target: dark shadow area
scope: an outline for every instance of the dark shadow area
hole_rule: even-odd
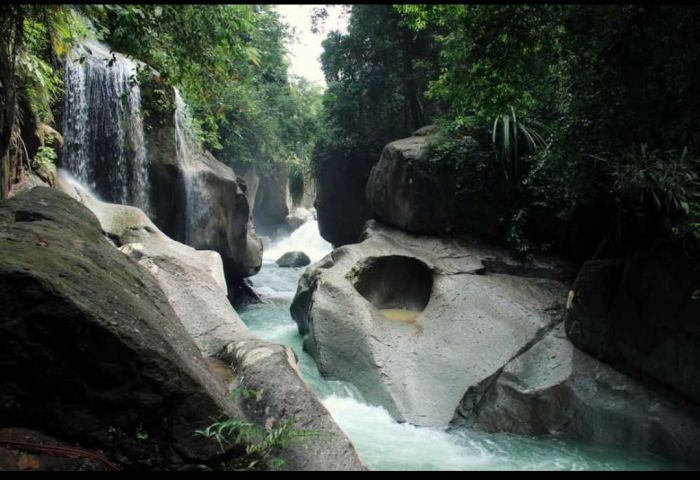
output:
[[[360,294],[378,309],[403,309],[421,311],[427,306],[432,291],[433,279],[432,270],[423,262],[410,257],[395,256],[371,257],[360,263],[351,271],[349,279]]]

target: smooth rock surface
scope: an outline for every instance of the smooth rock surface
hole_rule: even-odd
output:
[[[272,344],[256,339],[251,339],[227,346],[226,358],[236,365],[241,379],[240,387],[261,393],[259,399],[252,396],[243,399],[243,407],[251,418],[261,425],[270,426],[278,426],[290,421],[304,436],[279,454],[285,462],[284,470],[362,470],[366,469],[360,460],[347,436],[341,431],[316,395],[309,390],[300,375],[295,354],[290,348]]]
[[[300,251],[295,251],[291,252],[288,252],[284,254],[276,260],[276,264],[281,267],[301,267],[306,266],[310,264],[310,258],[304,252]]]
[[[213,355],[221,351],[227,343],[248,335],[246,328],[226,297],[228,291],[221,257],[216,251],[198,250],[172,239],[159,230],[139,208],[124,205],[107,203],[97,199],[81,185],[77,183],[63,172],[59,172],[58,188],[88,207],[97,217],[104,233],[113,240],[119,249],[153,274],[178,314],[182,322],[203,351]]]
[[[214,276],[202,271],[197,261],[200,255],[213,254],[210,265],[218,264],[218,271],[222,272],[221,261],[216,252],[200,252],[168,238],[152,226],[140,210],[127,206],[107,204],[96,200],[83,191],[81,197],[98,215],[121,245],[120,250],[152,274],[167,297],[178,317],[203,354],[221,356],[228,359],[237,376],[231,379],[231,371],[222,375],[229,391],[233,388],[250,388],[260,384],[266,393],[263,399],[256,403],[244,403],[241,407],[248,417],[267,427],[267,417],[260,417],[258,410],[269,412],[270,408],[276,409],[276,426],[295,417],[301,427],[322,430],[333,434],[322,438],[323,453],[314,439],[293,443],[285,453],[288,469],[330,470],[343,466],[348,469],[364,469],[348,439],[338,428],[323,405],[316,399],[291,364],[295,365],[287,355],[247,355],[247,346],[256,345],[259,352],[277,352],[281,347],[261,341],[251,334],[227,299],[224,283],[217,282]],[[109,225],[121,225],[120,230]],[[79,188],[73,187],[75,192],[80,192]]]
[[[428,147],[433,140],[434,128],[428,128],[409,137],[393,141],[384,147],[366,182],[366,198],[373,217],[386,224],[410,233],[439,236],[452,233],[466,233],[489,241],[502,242],[507,226],[502,214],[510,208],[501,193],[507,188],[499,183],[500,171],[491,147],[484,145],[483,133],[485,129],[472,129],[471,135],[459,140],[462,158],[459,162],[437,160],[430,157]]]
[[[567,288],[557,281],[487,273],[482,262],[483,258],[508,255],[501,251],[466,243],[430,237],[415,237],[374,223],[366,232],[362,243],[341,247],[307,269],[301,280],[290,311],[305,339],[305,349],[313,355],[322,374],[354,383],[370,401],[385,406],[395,418],[419,425],[444,426],[448,424],[467,389],[490,377],[561,316]],[[401,309],[422,310],[415,322],[401,322],[385,317],[379,309]]]
[[[290,212],[291,204],[288,185],[288,178],[286,172],[281,169],[277,169],[267,173],[259,175],[259,185],[257,191],[254,205],[253,216],[256,227],[261,233],[267,235],[274,234],[279,227],[285,225],[285,219]]]
[[[628,449],[654,453],[678,461],[700,464],[700,408],[675,396],[650,388],[602,363],[573,346],[566,337],[562,323],[526,352],[509,362],[495,380],[491,381],[485,393],[478,399],[465,397],[460,414],[471,424],[491,432],[508,432],[530,435],[545,435],[552,434],[605,446],[623,446]]]
[[[449,194],[443,182],[429,170],[428,160],[424,154],[427,136],[415,136],[392,142],[386,145],[377,164],[373,167],[368,179],[366,194],[368,203],[379,220],[408,232],[430,234],[439,234],[444,232],[452,222],[452,214]]]
[[[158,115],[151,111],[145,120],[146,127],[144,134],[148,149],[148,162],[151,187],[151,205],[153,222],[170,238],[202,250],[215,250],[221,255],[228,281],[232,284],[258,272],[262,261],[262,243],[255,233],[251,218],[252,209],[235,173],[231,168],[219,161],[209,151],[201,151],[191,145],[180,145],[176,128],[176,111]],[[153,101],[149,88],[143,86],[144,103]],[[170,89],[173,101],[175,97],[174,91]]]
[[[235,174],[231,168],[218,161],[207,151],[197,157],[197,161],[192,163],[191,180],[193,188],[193,217],[188,244],[197,249],[218,251],[221,255],[227,277],[233,282],[257,273],[262,263],[262,242],[256,235],[251,218],[251,214],[246,196],[240,187]]]

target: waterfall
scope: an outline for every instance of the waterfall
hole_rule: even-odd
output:
[[[122,55],[110,53],[108,47],[96,42],[85,42],[85,46],[92,52],[81,63],[78,59],[67,61],[65,67],[65,98],[63,118],[63,129],[64,143],[62,151],[60,165],[107,201],[137,206],[150,215],[150,191],[147,155],[144,138],[140,89],[135,82],[136,64]]]
[[[286,252],[293,251],[302,251],[307,254],[312,262],[316,262],[322,258],[332,250],[332,246],[320,236],[318,228],[318,221],[311,219],[292,232],[290,236],[286,237],[275,243],[263,252],[263,258],[267,261],[274,261]]]
[[[185,224],[185,242],[188,246],[195,237],[195,230],[201,223],[207,209],[201,206],[199,197],[196,192],[194,169],[196,161],[194,154],[199,151],[200,147],[194,135],[191,120],[188,109],[178,90],[175,87],[175,116],[176,150],[177,160],[183,174],[186,201]]]

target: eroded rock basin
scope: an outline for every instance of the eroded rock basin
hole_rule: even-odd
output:
[[[410,324],[415,324],[419,316],[428,304],[432,292],[433,280],[433,272],[426,264],[412,257],[393,255],[387,256],[371,257],[361,261],[348,273],[347,277],[357,291],[385,318],[392,321]]]
[[[339,248],[304,272],[291,311],[305,339],[305,348],[312,355],[323,374],[353,383],[371,402],[384,406],[396,419],[418,425],[443,427],[448,425],[465,391],[493,374],[558,319],[557,312],[566,296],[566,286],[553,280],[528,278],[502,274],[484,275],[481,259],[499,253],[481,247],[461,245],[432,237],[417,237],[376,225],[362,243]]]

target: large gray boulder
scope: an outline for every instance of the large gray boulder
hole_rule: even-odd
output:
[[[232,169],[217,160],[208,152],[197,155],[197,161],[192,162],[189,168],[191,187],[192,205],[188,214],[191,215],[187,244],[197,249],[214,250],[221,254],[227,278],[234,282],[257,273],[262,265],[262,242],[256,235],[251,219],[251,213],[246,196],[240,186]]]
[[[588,261],[582,266],[572,290],[566,325],[567,334],[574,345],[626,372],[656,381],[700,403],[700,288],[700,260],[687,256],[679,245],[658,242],[655,246],[637,249],[623,258]]]
[[[392,142],[385,146],[378,162],[372,169],[368,179],[366,193],[368,203],[379,220],[408,232],[434,234],[444,233],[453,223],[452,218],[451,194],[443,181],[431,171],[431,166],[425,152],[427,136],[414,136]]]
[[[205,360],[153,277],[116,249],[103,234],[99,222],[87,208],[57,190],[39,186],[0,205],[0,401],[0,426],[37,426],[50,435],[104,451],[111,460],[130,468],[180,468],[202,464],[214,465],[222,458],[217,444],[194,434],[216,418],[242,415],[221,383],[212,375]]]
[[[245,402],[240,406],[247,417],[267,428],[293,422],[295,426],[321,432],[318,436],[294,443],[282,453],[288,469],[300,470],[364,469],[348,438],[335,424],[327,410],[309,390],[296,368],[296,358],[291,350],[259,340],[248,330],[227,299],[221,259],[216,252],[198,251],[170,239],[157,229],[140,210],[129,206],[109,204],[94,199],[78,185],[59,182],[60,186],[70,192],[92,209],[101,222],[103,231],[116,242],[120,250],[151,273],[168,299],[180,321],[203,354],[224,358],[238,375],[234,378],[227,365],[217,368],[229,392],[234,388],[264,390],[265,394],[259,403]]]
[[[698,465],[700,461],[700,407],[662,390],[651,388],[622,374],[574,347],[566,337],[562,323],[526,352],[509,362],[496,377],[486,382],[485,391],[477,395],[475,389],[465,396],[460,409],[460,423],[466,422],[491,432],[507,432],[530,435],[553,435],[589,442],[597,445],[612,446],[653,453],[671,459]]]
[[[277,259],[275,263],[281,267],[301,267],[306,266],[310,264],[310,258],[304,252],[300,251],[293,251],[291,252],[287,252]]]
[[[366,183],[366,198],[373,217],[386,224],[410,233],[441,236],[450,233],[466,233],[490,241],[501,242],[508,230],[503,213],[509,211],[511,205],[502,193],[507,188],[500,183],[501,173],[491,147],[484,147],[483,128],[471,128],[471,135],[457,139],[436,137],[436,129],[432,127],[425,132],[418,131],[413,136],[391,142],[385,146],[378,161],[373,167]],[[440,153],[430,153],[430,143],[438,144],[452,141],[459,142],[461,157],[458,162],[434,157]]]
[[[362,243],[340,247],[305,271],[290,311],[303,336],[306,351],[313,355],[321,372],[325,375],[355,384],[369,401],[385,406],[396,419],[420,425],[444,426],[449,423],[465,392],[496,372],[519,352],[534,342],[552,323],[560,318],[566,294],[565,285],[553,280],[489,272],[482,261],[509,255],[500,250],[433,237],[417,237],[374,224],[366,232]]]

